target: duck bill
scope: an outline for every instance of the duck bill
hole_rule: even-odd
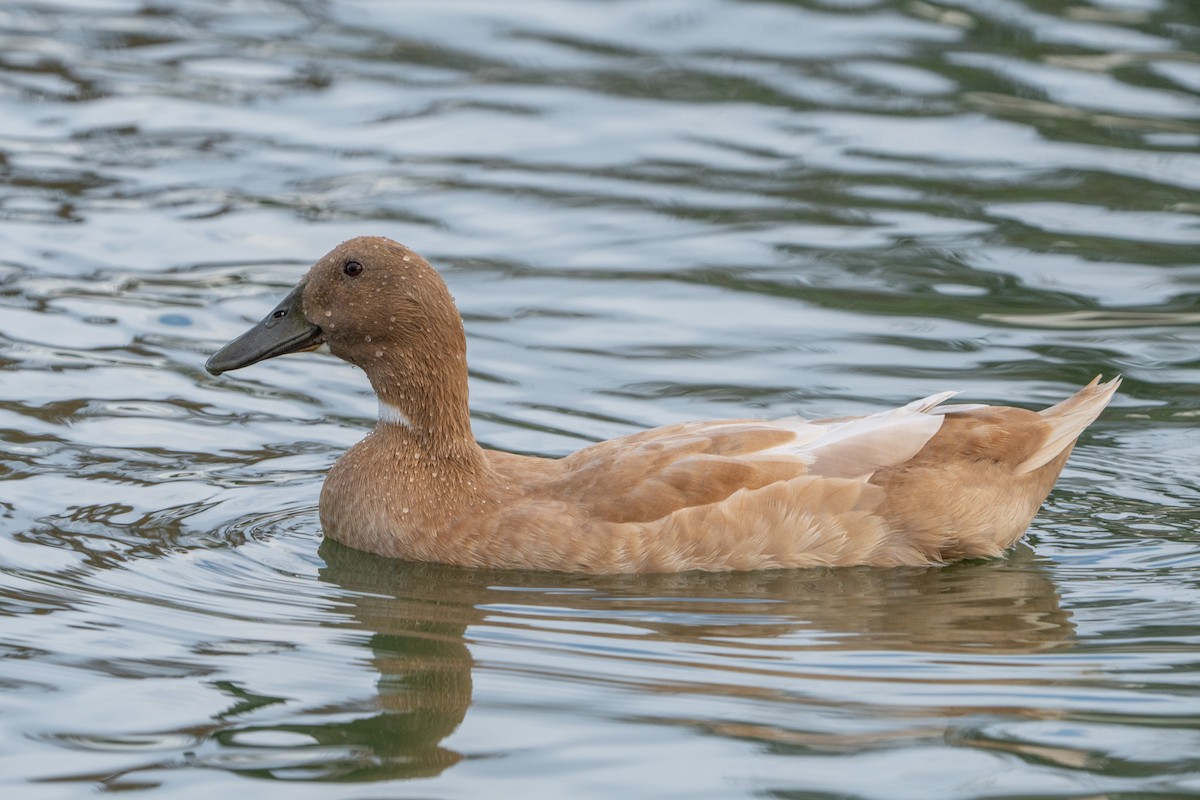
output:
[[[321,328],[309,322],[304,315],[303,296],[304,284],[300,283],[265,318],[252,328],[227,344],[207,360],[205,367],[213,375],[248,366],[263,360],[290,353],[316,349],[324,340]]]

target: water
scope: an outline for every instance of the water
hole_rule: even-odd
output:
[[[1200,7],[1190,0],[912,0],[386,3],[303,0],[23,0],[0,7],[0,793],[38,800],[126,790],[150,797],[425,798],[860,798],[1171,797],[1200,795],[1200,559],[1194,513],[1199,493]],[[688,418],[865,413],[952,388],[969,401],[1048,405],[1099,373],[1127,376],[1118,401],[1087,434],[1026,541],[1004,560],[931,569],[597,578],[466,571],[389,562],[321,542],[315,504],[324,470],[372,422],[376,409],[361,373],[325,355],[285,357],[218,379],[201,369],[207,355],[270,308],[312,261],[343,238],[379,233],[408,243],[442,268],[467,320],[476,434],[489,447],[556,456],[595,440]]]

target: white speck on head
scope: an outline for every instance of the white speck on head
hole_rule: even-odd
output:
[[[325,313],[325,315],[327,318],[332,316],[332,312],[331,310],[327,310]]]
[[[410,513],[410,509],[408,507],[404,507],[403,509],[402,507],[402,514],[406,514]]]
[[[393,315],[394,316],[390,316],[389,321],[393,323],[396,321],[396,317]]]
[[[411,421],[403,411],[397,407],[379,399],[379,413],[378,418],[381,423],[399,425],[403,426],[410,429],[414,427]]]
[[[377,350],[375,354],[376,357],[382,357],[382,356],[384,352],[383,350]]]
[[[369,334],[365,336],[365,341],[368,343],[372,342],[372,338]]]
[[[409,262],[412,258],[408,255],[404,255],[402,260],[405,262]]]

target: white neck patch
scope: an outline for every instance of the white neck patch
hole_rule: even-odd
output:
[[[403,426],[410,429],[414,427],[411,421],[403,411],[397,407],[379,399],[379,406],[378,418],[381,423],[399,425]]]

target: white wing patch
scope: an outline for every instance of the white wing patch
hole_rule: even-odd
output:
[[[945,392],[920,399],[899,408],[866,416],[823,421],[809,421],[796,417],[786,418],[763,424],[785,428],[795,434],[795,438],[781,445],[763,450],[747,458],[764,460],[795,459],[807,464],[809,474],[842,478],[869,477],[876,471],[902,463],[914,457],[940,429],[944,414],[976,408],[981,406],[940,406],[944,401],[954,396],[957,392]]]
[[[947,391],[913,401],[898,410],[906,410],[923,413],[932,412],[945,401],[957,395],[960,392],[954,391]],[[880,412],[885,415],[895,412]],[[873,416],[880,416],[880,414],[872,415]]]
[[[930,410],[929,413],[946,415],[950,414],[970,412],[988,408],[987,404],[949,404],[947,405],[942,405]]]

